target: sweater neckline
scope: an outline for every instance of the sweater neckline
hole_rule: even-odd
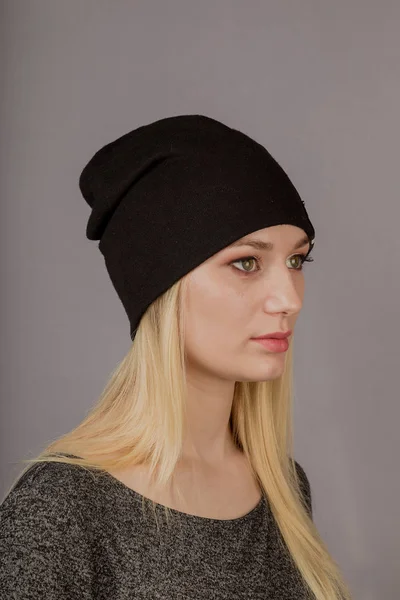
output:
[[[264,494],[261,495],[260,499],[254,507],[244,515],[230,519],[220,519],[200,516],[174,509],[158,502],[154,502],[154,506],[158,512],[162,511],[164,514],[165,508],[168,508],[169,512],[181,520],[207,524],[221,524],[222,526],[226,525],[226,526],[244,523],[255,517],[258,512],[260,511],[265,499]],[[152,503],[152,500],[128,486],[106,470],[104,473],[108,478],[110,484],[122,490],[136,501],[143,503],[143,502]]]
[[[170,513],[181,520],[188,522],[194,522],[205,525],[210,524],[226,527],[243,524],[255,517],[260,512],[265,500],[265,496],[262,491],[260,499],[254,507],[244,515],[231,519],[220,519],[205,517],[177,510],[156,502],[154,504],[156,511],[160,513],[162,511],[165,515],[165,508],[168,508]],[[151,499],[141,494],[127,485],[107,471],[102,471],[101,476],[107,478],[109,485],[121,490],[136,501],[142,504],[145,502],[152,503]],[[63,452],[62,455],[69,456],[75,458],[81,458],[76,455]]]

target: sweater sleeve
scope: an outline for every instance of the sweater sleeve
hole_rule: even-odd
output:
[[[57,471],[57,464],[36,463],[21,477],[0,505],[0,600],[71,600],[77,598],[84,600],[95,598],[91,592],[90,546],[78,506],[71,491],[71,483],[66,480],[67,469]]]
[[[295,460],[296,470],[300,480],[300,484],[301,490],[307,506],[311,519],[313,519],[312,498],[311,492],[310,483],[306,474],[302,466]]]

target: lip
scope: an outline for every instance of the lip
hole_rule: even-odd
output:
[[[289,342],[287,338],[282,339],[272,338],[262,338],[260,339],[254,339],[257,343],[261,345],[267,350],[271,352],[280,353],[286,352],[289,347]]]
[[[270,339],[286,339],[291,335],[292,331],[288,330],[287,332],[276,332],[269,334],[267,334],[253,338],[251,338],[255,340]]]

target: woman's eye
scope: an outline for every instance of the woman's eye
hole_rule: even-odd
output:
[[[253,270],[251,270],[251,267],[248,270],[249,262],[250,264],[255,261],[258,263],[259,259],[256,257],[246,257],[242,259],[239,259],[230,263],[232,265],[234,265],[238,263],[241,263],[245,265],[244,272],[249,273],[253,272]],[[257,271],[259,270],[259,266],[256,270]],[[241,270],[243,269],[238,269]]]
[[[238,260],[230,262],[231,266],[241,262],[244,266],[244,269],[237,269],[247,274],[251,274],[260,270],[261,257],[257,256],[249,256]],[[308,255],[304,254],[299,254],[289,257],[288,261],[294,264],[294,270],[301,271],[303,270],[303,262],[311,262],[314,260],[310,256],[310,252]],[[256,269],[252,269],[252,264],[256,263],[257,267]],[[297,260],[297,268],[296,265],[296,258]]]
[[[305,258],[305,255],[299,254],[297,255],[295,255],[289,258],[288,260],[291,261],[295,260],[296,258],[300,259],[299,263],[300,267],[296,269],[296,267],[295,266],[295,270],[302,270],[302,266]]]

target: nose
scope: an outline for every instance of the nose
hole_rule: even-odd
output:
[[[265,307],[268,312],[284,312],[287,314],[294,314],[299,312],[302,307],[304,292],[304,279],[300,273],[295,273],[286,267],[282,268],[277,267],[268,279],[267,288],[265,295]]]

